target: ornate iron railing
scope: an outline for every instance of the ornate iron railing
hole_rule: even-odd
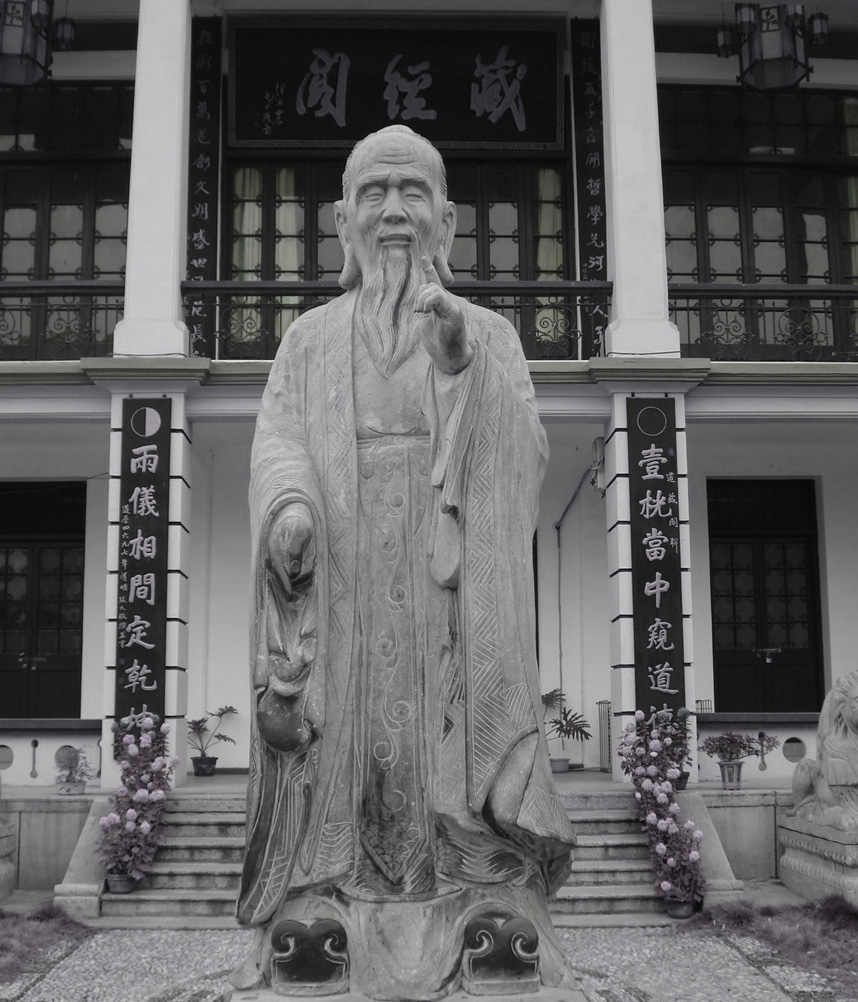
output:
[[[671,318],[679,328],[682,354],[688,357],[707,357],[714,360],[755,361],[858,361],[858,285],[762,285],[684,284],[668,286]]]
[[[184,282],[182,286],[186,317],[196,355],[225,359],[273,359],[283,333],[300,314],[341,294],[337,284],[316,282]],[[611,289],[610,283],[536,282],[457,282],[452,291],[506,317],[519,332],[527,359],[584,359],[601,354]]]
[[[124,284],[100,281],[31,281],[27,282],[0,282],[0,360],[54,360],[109,355],[112,351],[113,331],[123,312]]]

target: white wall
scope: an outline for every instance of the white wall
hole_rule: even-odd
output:
[[[810,477],[818,482],[823,637],[826,684],[855,668],[854,650],[858,649],[858,572],[858,526],[854,500],[858,495],[858,437],[848,423],[690,423],[688,431],[695,667],[697,698],[713,698],[706,477]],[[192,532],[192,592],[188,713],[192,718],[227,702],[239,708],[240,716],[227,720],[226,729],[240,744],[217,746],[222,767],[243,768],[247,766],[250,704],[248,675],[249,533],[247,493],[252,421],[198,423],[194,429],[194,506]],[[608,641],[608,593],[604,501],[586,481],[562,528],[562,574],[559,618],[557,597],[558,563],[557,536],[554,527],[592,460],[592,442],[603,430],[596,424],[548,422],[547,429],[551,453],[541,495],[538,539],[538,623],[541,691],[561,686],[571,707],[583,713],[594,729],[594,740],[584,745],[584,765],[598,767],[597,701],[610,698],[610,659]]]
[[[236,740],[236,747],[221,741],[211,750],[219,759],[218,768],[247,768],[249,757],[250,710],[248,644],[248,617],[250,578],[250,538],[247,496],[253,421],[198,423],[193,426],[193,507],[191,531],[192,576],[189,629],[188,716],[194,719],[222,705],[234,705],[240,715],[228,717],[221,729]]]
[[[562,524],[560,557],[562,572],[558,604],[558,558],[557,533],[554,527],[573,495],[582,475],[592,463],[592,441],[603,434],[602,426],[551,422],[546,425],[550,449],[549,463],[540,498],[540,512],[537,545],[538,588],[538,626],[541,692],[560,687],[571,710],[582,712],[593,729],[593,740],[584,744],[584,766],[599,766],[597,700],[610,699],[610,673],[608,625],[608,592],[605,512],[604,501],[587,479]],[[573,761],[580,746],[571,747]]]

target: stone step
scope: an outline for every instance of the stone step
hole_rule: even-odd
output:
[[[645,833],[584,834],[577,834],[577,846],[573,851],[573,860],[649,859],[649,842]]]
[[[188,837],[195,838],[221,836],[243,836],[245,827],[245,818],[243,814],[216,812],[204,813],[174,812],[164,816],[165,834],[171,838]]]
[[[244,836],[192,837],[177,837],[168,833],[159,846],[156,858],[160,862],[190,861],[203,862],[239,863],[244,859],[245,841]]]
[[[553,912],[551,916],[553,925],[558,929],[571,928],[627,928],[660,927],[673,925],[675,921],[668,916],[665,910],[661,912],[648,912],[572,914]]]
[[[634,812],[635,804],[633,793],[630,788],[624,788],[614,791],[591,792],[581,791],[565,791],[560,794],[562,803],[566,810],[603,810],[608,809]]]
[[[201,795],[187,795],[174,790],[167,799],[165,809],[166,813],[209,813],[213,812],[246,814],[246,797],[242,795],[217,794]]]
[[[600,885],[594,884],[575,886],[566,885],[560,888],[555,899],[550,905],[550,912],[564,914],[593,914],[658,912],[664,910],[662,900],[657,894],[651,881],[647,883],[616,885]]]
[[[566,886],[596,885],[613,885],[617,886],[643,883],[651,877],[652,869],[650,859],[585,860],[575,859]]]
[[[237,891],[240,882],[241,864],[237,862],[161,861],[157,857],[141,886],[147,889],[180,889],[193,890],[201,888],[205,889]]]
[[[576,832],[591,834],[595,833],[612,834],[641,831],[641,823],[633,810],[617,809],[573,809],[566,812]]]
[[[235,913],[236,895],[234,891],[222,889],[217,890],[197,889],[190,895],[187,890],[149,889],[139,887],[126,894],[103,893],[101,900],[101,912],[104,917],[122,917],[205,916],[226,916]]]

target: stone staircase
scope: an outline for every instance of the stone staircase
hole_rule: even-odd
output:
[[[631,789],[618,791],[567,793],[563,795],[563,803],[578,835],[578,845],[573,854],[572,873],[551,904],[552,917],[557,926],[633,924],[662,924],[668,922],[663,903],[654,890],[647,838],[635,814]]]
[[[245,843],[245,797],[241,795],[174,795],[169,799],[165,816],[166,835],[156,855],[152,870],[131,894],[102,894],[100,915],[109,921],[146,917],[179,920],[187,927],[195,925],[234,927],[235,907]]]
[[[233,927],[236,896],[240,877],[245,835],[245,796],[238,794],[177,794],[169,800],[166,817],[166,834],[149,875],[131,894],[102,894],[100,916],[110,924],[131,925],[137,920],[157,920],[159,924],[210,927]],[[633,924],[659,924],[669,921],[653,888],[646,837],[634,815],[631,791],[565,793],[562,798],[579,837],[571,875],[551,906],[552,916],[557,926]]]

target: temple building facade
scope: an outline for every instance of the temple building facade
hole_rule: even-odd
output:
[[[773,733],[782,745],[768,757],[769,776],[786,776],[810,744],[826,690],[854,668],[858,639],[858,9],[850,0],[824,0],[822,8],[668,0],[376,0],[371,14],[353,0],[56,0],[50,22],[30,2],[0,3],[0,780],[11,785],[50,784],[58,748],[87,746],[111,780],[111,722],[147,706],[173,722],[173,745],[187,771],[186,721],[228,705],[237,709],[222,725],[236,743],[216,745],[220,770],[247,768],[251,705],[248,663],[250,536],[247,496],[251,442],[263,388],[281,335],[300,313],[337,295],[343,259],[333,216],[346,156],[358,138],[390,124],[408,125],[440,148],[459,221],[450,261],[454,292],[506,315],[521,336],[551,448],[534,546],[541,690],[562,690],[567,707],[590,722],[595,739],[566,747],[575,764],[620,775],[613,747],[635,708],[689,706],[701,734],[714,728]],[[26,59],[13,53],[34,34],[44,39]],[[716,776],[716,764],[702,756],[700,777]]]

